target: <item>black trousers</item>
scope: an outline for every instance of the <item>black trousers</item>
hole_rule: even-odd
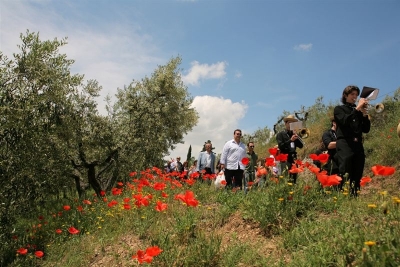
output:
[[[205,172],[205,174],[212,174],[211,169],[212,168],[206,168],[208,167],[204,168]]]
[[[235,170],[224,169],[226,170],[224,172],[226,183],[227,181],[226,188],[239,187],[242,189],[242,182],[244,170],[239,169]]]
[[[354,142],[353,140],[345,139],[340,139],[336,141],[336,147],[337,151],[336,156],[338,161],[339,169],[339,173],[343,179],[342,183],[344,183],[346,173],[350,182],[351,194],[356,195],[360,188],[360,181],[362,177],[365,163],[365,155],[363,145],[361,142]]]
[[[290,173],[289,171],[292,167],[292,166],[297,158],[297,153],[295,152],[290,152],[289,151],[287,160],[284,164],[284,166],[282,166],[282,172],[285,168],[287,172],[289,177],[289,181],[293,183],[294,184],[296,184],[297,178],[297,173]]]

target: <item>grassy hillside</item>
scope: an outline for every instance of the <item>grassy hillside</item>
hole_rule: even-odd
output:
[[[129,184],[118,183],[112,193],[99,200],[89,191],[85,199],[78,200],[74,196],[49,200],[39,207],[35,214],[29,214],[16,225],[12,240],[3,253],[2,266],[138,266],[139,262],[134,256],[151,261],[150,266],[331,266],[400,266],[400,177],[399,173],[400,139],[396,133],[400,113],[398,99],[392,98],[384,102],[386,110],[378,115],[371,111],[372,131],[365,136],[364,144],[367,152],[367,162],[364,174],[371,177],[372,181],[364,186],[358,198],[350,198],[347,187],[342,192],[329,187],[322,188],[312,172],[306,168],[300,173],[297,185],[288,183],[286,177],[273,178],[267,174],[265,187],[252,187],[246,195],[243,191],[231,191],[215,188],[212,182],[206,179],[185,180],[163,175],[156,168],[131,174]],[[329,127],[329,111],[333,108],[328,106],[318,111],[306,123],[312,135],[305,140],[307,145],[300,153],[300,157],[305,161],[318,145],[322,132]],[[370,167],[377,165],[396,167],[396,172],[389,176],[374,176]],[[260,157],[266,157],[268,149],[275,144],[273,138],[265,148],[257,146]]]

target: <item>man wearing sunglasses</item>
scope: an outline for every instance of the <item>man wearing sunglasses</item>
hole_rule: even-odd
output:
[[[249,162],[247,166],[246,167],[244,174],[245,174],[246,182],[254,182],[255,178],[255,170],[258,158],[258,156],[254,151],[254,144],[253,142],[249,142],[247,145],[248,150],[247,153],[247,157],[249,158]]]

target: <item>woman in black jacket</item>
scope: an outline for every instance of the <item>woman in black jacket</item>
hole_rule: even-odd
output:
[[[365,155],[363,145],[363,138],[362,134],[370,132],[370,121],[368,117],[367,110],[368,100],[361,97],[356,105],[356,101],[360,93],[360,89],[356,86],[350,85],[344,89],[341,100],[343,104],[335,107],[334,110],[334,118],[337,124],[336,134],[337,138],[336,144],[337,156],[339,167],[339,173],[343,179],[342,183],[349,179],[350,183],[351,193],[355,197],[360,189],[360,181],[362,177],[365,163]]]

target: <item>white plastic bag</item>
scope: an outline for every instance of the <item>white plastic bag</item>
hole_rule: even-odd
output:
[[[223,187],[226,185],[221,184],[222,181],[226,181],[225,180],[224,172],[222,171],[220,172],[219,172],[215,180],[215,187],[218,189]]]

